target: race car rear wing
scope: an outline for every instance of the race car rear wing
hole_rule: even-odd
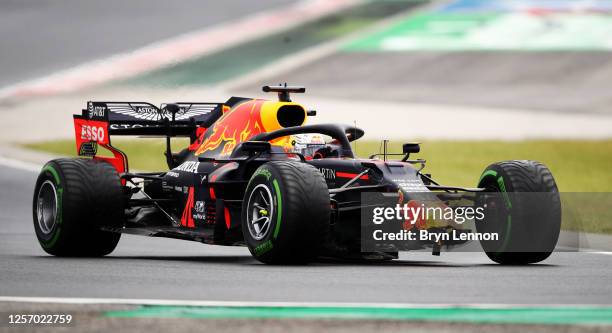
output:
[[[144,102],[104,102],[88,101],[87,109],[83,109],[81,115],[73,115],[74,121],[77,153],[81,156],[89,156],[100,159],[105,159],[115,166],[119,172],[127,172],[127,159],[123,153],[110,144],[110,135],[157,136],[166,136],[168,149],[167,155],[170,155],[170,137],[190,137],[192,141],[195,141],[198,128],[209,128],[224,112],[224,103],[197,103],[187,102],[162,104],[159,108],[152,104]],[[113,153],[115,157],[111,158],[96,157],[98,145],[105,147]]]
[[[187,102],[162,104],[160,108],[149,103],[143,102],[94,102],[90,101],[80,117],[75,114],[75,118],[107,122],[109,126],[109,134],[120,135],[166,135],[169,124],[173,130],[174,136],[189,136],[196,126],[208,127],[221,116],[223,103],[195,103]]]

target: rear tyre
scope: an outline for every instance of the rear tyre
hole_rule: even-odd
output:
[[[124,203],[120,180],[116,171],[109,163],[88,159],[57,159],[49,162],[44,166],[36,182],[33,200],[33,219],[36,235],[43,250],[50,254],[58,256],[88,256],[93,257],[107,255],[114,250],[120,238],[120,234],[101,230],[100,226],[115,227],[119,228],[123,226],[124,210]]]
[[[329,192],[324,178],[316,168],[310,165],[294,161],[273,161],[263,165],[254,172],[248,184],[242,206],[242,229],[244,238],[251,253],[256,259],[264,263],[273,264],[302,264],[314,260],[319,254],[326,238],[329,229],[330,207],[330,201]]]
[[[548,258],[555,248],[560,231],[561,219],[561,205],[558,190],[554,179],[549,169],[543,163],[527,160],[514,160],[495,163],[485,169],[477,186],[486,188],[487,192],[500,192],[487,201],[487,207],[485,211],[485,221],[477,223],[478,232],[495,232],[500,236],[498,241],[481,241],[483,248],[490,259],[500,264],[513,265],[522,265],[540,262]],[[507,197],[503,192],[510,193]],[[515,194],[521,192],[526,194]]]

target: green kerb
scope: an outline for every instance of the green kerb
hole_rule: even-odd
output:
[[[291,307],[267,307],[263,306],[241,307],[197,306],[157,306],[142,306],[135,310],[113,311],[104,313],[105,317],[138,318],[182,318],[215,319],[223,318],[235,319],[271,318],[278,319],[289,318],[312,319],[337,319],[404,320],[450,322],[489,323],[522,324],[549,324],[553,325],[574,324],[591,324],[612,325],[612,307],[526,307],[472,308],[468,307],[418,308],[336,307],[307,307],[303,306]]]

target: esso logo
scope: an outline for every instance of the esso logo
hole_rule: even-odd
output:
[[[105,130],[104,128],[100,126],[82,125],[81,132],[81,139],[84,140],[90,141],[103,142],[105,138]]]

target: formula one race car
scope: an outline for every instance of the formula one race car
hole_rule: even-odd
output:
[[[387,243],[368,236],[371,228],[381,225],[363,213],[376,205],[366,202],[364,194],[375,194],[405,206],[417,206],[428,197],[439,207],[449,207],[454,202],[481,203],[488,214],[486,226],[475,225],[478,231],[495,231],[498,239],[480,239],[485,252],[494,261],[503,264],[528,264],[546,259],[554,249],[559,235],[561,212],[558,190],[550,171],[542,163],[522,160],[495,163],[486,168],[476,188],[440,185],[422,170],[426,161],[409,157],[420,151],[419,143],[403,144],[403,154],[389,154],[386,150],[367,159],[357,159],[350,144],[364,135],[363,130],[353,126],[330,124],[305,125],[307,118],[317,114],[290,100],[290,93],[304,93],[305,87],[264,86],[263,91],[278,93],[278,101],[233,97],[224,103],[167,103],[158,107],[144,102],[89,102],[81,114],[74,116],[77,153],[82,158],[63,158],[50,161],[43,168],[36,183],[33,200],[33,216],[35,231],[41,246],[49,254],[60,256],[104,256],[114,251],[122,233],[175,238],[219,245],[246,245],[254,257],[263,263],[306,263],[321,257],[361,258],[385,260],[397,258],[401,250],[430,249],[437,255],[441,247],[458,245],[468,238],[462,235],[473,231],[452,222],[441,225],[439,220],[413,217],[413,223],[399,223],[402,232],[419,231],[437,236]],[[165,157],[169,170],[156,172],[129,172],[127,155],[111,145],[111,135],[146,136],[165,136],[167,145]],[[177,153],[171,151],[171,137],[190,137],[190,146]],[[521,193],[545,193],[547,197],[534,209],[532,199],[512,195]],[[387,160],[392,155],[404,155],[399,161]],[[110,151],[111,155],[101,156],[99,148]],[[438,237],[458,233],[461,237]]]

